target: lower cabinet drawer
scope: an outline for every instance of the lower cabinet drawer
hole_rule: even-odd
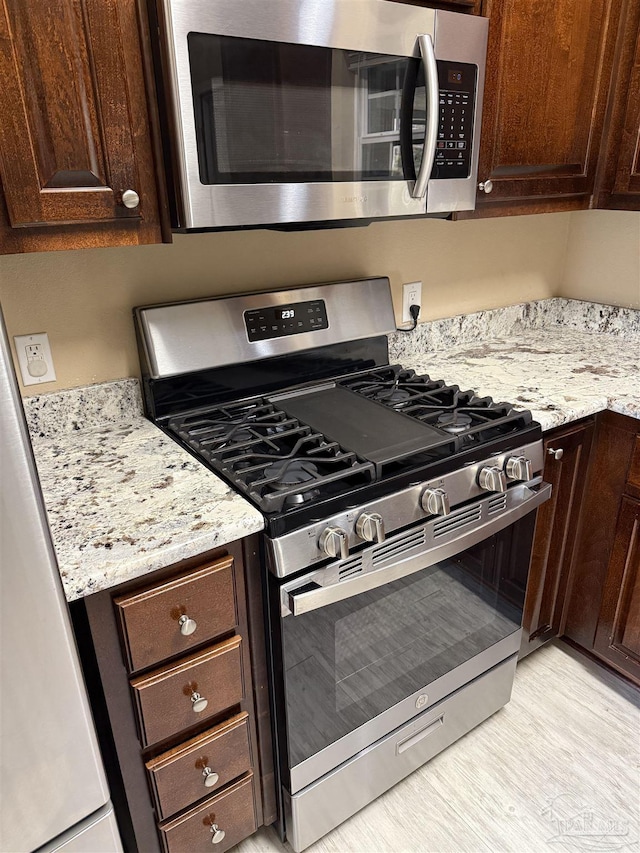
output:
[[[214,728],[147,762],[146,766],[160,817],[165,819],[222,788],[230,782],[251,770],[251,760],[247,712],[242,712]]]
[[[213,850],[217,853],[223,853],[256,831],[257,827],[253,775],[248,775],[206,802],[175,819],[163,823],[159,827],[165,850],[169,853],[202,853]]]
[[[244,696],[244,689],[241,659],[241,637],[235,636],[225,641],[144,676],[131,680],[140,726],[142,742],[145,747],[156,743],[206,720],[241,702]]]

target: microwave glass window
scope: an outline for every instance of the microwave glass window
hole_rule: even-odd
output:
[[[328,181],[401,180],[412,176],[419,166],[426,130],[425,88],[419,59],[193,33],[188,38],[200,177],[203,184],[236,184]],[[403,98],[412,98],[408,111],[415,163],[402,164],[399,152]],[[408,70],[417,85],[404,88]]]

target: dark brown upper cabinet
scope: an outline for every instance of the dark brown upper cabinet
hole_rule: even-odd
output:
[[[479,187],[475,215],[484,216],[583,208],[588,207],[593,193],[610,78],[620,17],[620,0],[538,0],[531,2],[516,0],[484,0],[482,13],[490,18],[488,53],[478,180],[485,189],[492,186],[490,194]]]
[[[640,2],[636,0],[626,0],[620,30],[617,64],[611,82],[607,122],[597,185],[596,208],[640,210]]]
[[[148,35],[136,0],[7,0],[0,0],[0,180],[2,191],[0,206],[0,252],[15,252],[63,248],[161,242],[162,236],[147,87],[152,85],[150,75],[145,75],[142,44]]]

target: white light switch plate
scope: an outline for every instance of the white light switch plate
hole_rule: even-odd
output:
[[[23,383],[24,386],[51,382],[57,380],[54,367],[47,333],[39,333],[30,335],[14,336],[14,342]]]

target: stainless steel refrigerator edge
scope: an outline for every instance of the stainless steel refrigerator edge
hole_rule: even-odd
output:
[[[1,609],[0,732],[0,851],[7,853],[62,850],[68,853],[118,853],[122,848],[102,764],[51,540],[4,324],[0,310],[0,605]]]

